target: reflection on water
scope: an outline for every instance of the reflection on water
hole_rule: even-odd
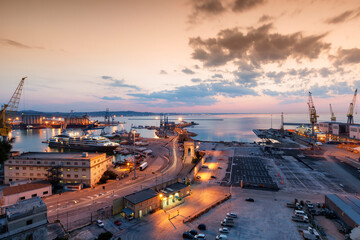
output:
[[[178,123],[177,119],[181,118],[185,121],[194,121],[200,124],[187,129],[199,135],[193,138],[197,140],[218,141],[234,141],[251,142],[258,139],[251,130],[258,128],[262,129],[271,127],[276,128],[280,128],[281,114],[239,114],[207,115],[203,114],[201,115],[188,115],[170,116],[169,119]],[[49,149],[45,143],[41,142],[61,133],[61,129],[29,129],[27,130],[14,130],[10,135],[16,138],[13,149],[21,151],[60,151],[55,149]],[[114,120],[122,122],[124,121],[127,123],[116,126],[107,127],[103,130],[108,133],[124,129],[129,131],[132,123],[135,126],[141,125],[146,126],[159,126],[159,116],[145,116],[143,117],[126,117],[122,118],[118,117]],[[288,114],[284,115],[285,122],[301,122],[305,123],[310,121],[306,113],[304,114]],[[139,129],[135,130],[140,133],[142,137],[149,138],[156,138],[155,130]],[[318,121],[330,121],[329,114],[321,114]],[[337,116],[339,121],[346,121],[346,114]],[[68,131],[74,131],[82,134],[82,129],[68,129]],[[100,134],[101,130],[95,130],[93,134]],[[93,120],[103,121],[103,118],[93,118]],[[63,151],[70,151],[68,150],[60,150]],[[294,126],[289,128],[295,128]]]

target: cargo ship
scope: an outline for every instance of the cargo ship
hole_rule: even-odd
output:
[[[104,137],[91,134],[88,134],[84,136],[71,137],[66,131],[61,134],[50,138],[48,143],[50,148],[66,148],[76,150],[86,151],[109,152],[113,152],[120,144],[112,142],[110,140]]]

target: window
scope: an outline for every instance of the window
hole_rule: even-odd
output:
[[[48,164],[48,161],[43,162],[46,164]]]
[[[23,176],[26,176],[26,173],[23,173]]]
[[[86,168],[85,170],[83,167],[82,172],[86,172]]]
[[[16,173],[16,176],[19,176],[19,173]]]
[[[44,195],[48,194],[48,191],[44,191],[43,194]]]
[[[11,166],[8,167],[10,171],[11,170],[14,168]]]
[[[26,161],[23,161],[23,164],[26,164]]]
[[[51,162],[52,165],[55,165],[55,162]]]
[[[33,176],[33,173],[30,173],[30,176]]]
[[[7,161],[10,163],[12,163],[12,161]]]
[[[19,161],[16,161],[16,163],[19,163]]]
[[[67,165],[70,165],[72,163],[68,162],[67,161]]]
[[[74,171],[77,172],[78,172],[78,168],[75,168]]]
[[[73,176],[76,178],[78,178],[78,175]]]
[[[23,170],[26,170],[26,167],[23,167]]]
[[[74,181],[74,183],[78,183],[78,181]]]
[[[67,181],[67,183],[71,183],[71,181]]]
[[[10,182],[12,182],[12,179],[9,179]]]
[[[67,168],[68,173],[70,171],[72,170],[69,168]]]
[[[30,161],[30,164],[33,164],[33,161]]]
[[[30,170],[33,170],[33,167],[30,167]]]
[[[37,197],[37,194],[32,194],[31,197],[34,198],[32,197]]]
[[[26,225],[31,225],[33,222],[31,218],[30,220],[28,220],[26,221]]]
[[[37,161],[37,164],[41,164],[41,162],[39,161]]]
[[[19,170],[19,167],[16,167],[16,170]]]
[[[42,169],[39,167],[37,167],[37,170],[40,171]]]
[[[86,178],[86,175],[82,175],[82,178]]]
[[[19,200],[25,200],[25,199],[24,195],[23,197],[20,197]]]
[[[69,174],[67,174],[67,177],[70,178],[72,176]]]
[[[41,176],[41,174],[39,173],[37,173],[37,176]]]
[[[78,165],[78,162],[74,162],[74,165]]]
[[[82,162],[82,165],[86,165],[86,163],[84,162]]]

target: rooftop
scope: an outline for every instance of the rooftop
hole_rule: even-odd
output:
[[[23,216],[34,214],[34,213],[43,211],[47,211],[46,206],[46,204],[39,198],[41,197],[33,197],[35,198],[25,199],[27,200],[18,201],[17,203],[6,208],[6,214],[8,219],[14,219],[19,218]]]
[[[167,194],[172,194],[170,193],[176,192],[187,187],[189,185],[187,185],[183,183],[175,183],[170,185],[169,185],[164,188],[163,190],[167,192]]]
[[[331,200],[334,204],[336,204],[338,208],[354,221],[357,225],[360,225],[360,210],[359,206],[360,203],[358,198],[357,197],[347,196],[340,196],[336,194],[327,194],[326,197]]]
[[[46,159],[46,160],[53,159],[73,159],[84,160],[89,159],[100,156],[100,155],[104,155],[106,153],[87,153],[88,157],[83,157],[83,156],[82,152],[71,152],[67,153],[49,152],[25,152],[27,153],[23,153],[19,156],[14,157],[13,159],[39,159],[37,160]]]
[[[123,197],[132,203],[134,204],[138,204],[139,203],[155,197],[158,196],[158,193],[151,189],[146,189]]]
[[[7,196],[20,193],[42,188],[47,187],[52,185],[47,181],[40,181],[38,182],[24,184],[16,186],[9,187],[2,190],[3,194],[3,196]]]

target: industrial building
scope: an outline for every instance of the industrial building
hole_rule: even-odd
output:
[[[38,197],[35,198],[28,199],[26,200],[20,201],[16,204],[6,208],[5,214],[0,217],[0,239],[7,240],[22,240],[26,239],[47,240],[47,207],[45,203]]]
[[[112,157],[107,157],[105,153],[85,153],[77,152],[67,153],[45,152],[28,152],[11,158],[5,162],[4,171],[4,183],[9,184],[14,181],[25,179],[36,180],[41,179],[46,180],[50,170],[56,168],[60,175],[61,180],[60,183],[68,184],[81,183],[87,186],[94,186],[112,163]]]
[[[327,194],[325,197],[325,203],[328,208],[334,211],[339,218],[348,226],[351,228],[355,228],[359,226],[360,226],[360,198],[355,196],[349,195]]]
[[[184,197],[188,196],[190,193],[190,185],[188,185],[181,183],[175,183],[168,186],[164,189],[159,192],[161,192],[160,196],[161,202],[161,208],[164,209],[168,209],[176,206],[183,202],[184,202]]]
[[[148,214],[150,211],[159,209],[160,207],[160,198],[159,194],[155,191],[151,189],[146,189],[129,195],[128,195],[124,197],[124,204],[125,208],[121,211],[127,216],[132,216],[136,218],[143,217],[143,216]]]
[[[36,182],[30,183],[14,186],[9,187],[2,190],[2,196],[1,207],[12,205],[17,203],[18,201],[28,199],[35,197],[42,197],[51,196],[52,194],[52,186],[49,182],[45,181],[40,181]]]

